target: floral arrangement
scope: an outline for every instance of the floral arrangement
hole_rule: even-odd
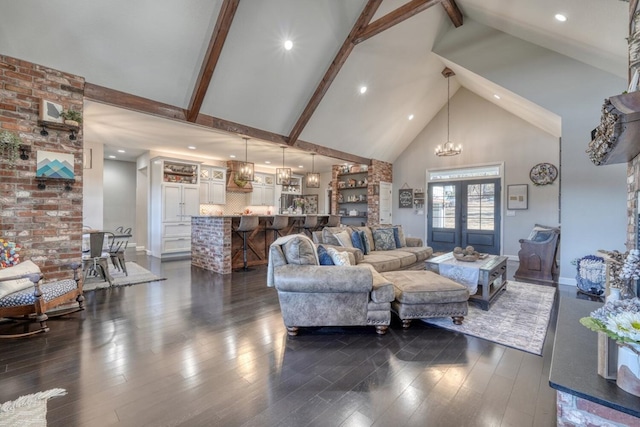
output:
[[[580,323],[591,330],[598,332],[602,332],[614,340],[620,345],[630,345],[632,346],[640,344],[640,299],[636,298],[622,300],[610,301],[604,304],[604,306],[592,312],[589,317],[580,318]]]
[[[307,202],[306,199],[302,198],[294,198],[293,201],[295,206],[299,208],[303,208]]]
[[[19,245],[14,242],[9,241],[0,238],[0,268],[5,268],[14,266],[20,262],[19,252],[21,248]]]
[[[609,266],[609,286],[612,288],[624,288],[626,279],[636,279],[640,278],[640,250],[636,249],[631,249],[633,250],[623,253],[616,250],[612,251],[600,250],[598,251],[604,253],[610,258],[607,262]]]

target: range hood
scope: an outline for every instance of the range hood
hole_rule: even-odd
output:
[[[227,183],[226,187],[227,191],[231,192],[235,192],[248,193],[253,191],[252,182],[248,182],[236,179],[236,175],[239,174],[240,169],[244,162],[238,161],[232,160],[234,161],[227,161]]]

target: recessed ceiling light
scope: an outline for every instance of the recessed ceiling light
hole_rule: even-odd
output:
[[[269,160],[265,161],[265,164],[271,164],[271,161],[267,161]]]
[[[117,158],[116,157],[115,155],[109,155],[108,158],[113,159]]]
[[[494,98],[499,100],[500,99],[502,98],[497,94],[492,95],[494,96]]]
[[[228,156],[231,158],[236,158],[236,155],[232,154]]]
[[[361,86],[359,90],[361,94],[362,94],[366,93],[367,89],[367,87],[365,86]]]
[[[414,116],[415,115],[411,114],[408,116],[408,120],[413,120]]]
[[[293,46],[293,42],[290,40],[286,40],[284,43],[284,48],[287,50],[291,50]]]
[[[125,153],[125,150],[120,149],[116,151],[120,152],[118,153]]]
[[[186,147],[191,150],[195,150],[196,148],[196,147],[191,145],[191,146]]]
[[[561,22],[565,22],[567,21],[567,17],[563,14],[559,13],[554,16],[557,21]]]
[[[302,169],[305,167],[303,165],[299,165],[298,168]]]

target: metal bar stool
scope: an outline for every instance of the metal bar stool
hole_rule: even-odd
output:
[[[303,233],[307,233],[310,236],[312,236],[312,232],[316,230],[317,228],[318,223],[318,219],[317,215],[306,215],[305,220],[302,226],[300,229]]]
[[[240,221],[238,228],[237,226],[236,232],[241,232],[243,239],[243,268],[236,270],[237,271],[251,271],[252,269],[248,268],[247,261],[247,233],[253,231],[258,228],[259,222],[259,217],[254,215],[242,215]]]
[[[285,215],[275,215],[273,221],[271,225],[265,227],[265,230],[273,230],[273,241],[274,241],[281,236],[280,231],[287,227],[289,221],[289,217]]]

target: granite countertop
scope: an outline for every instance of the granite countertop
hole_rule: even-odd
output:
[[[597,360],[598,356],[597,341],[597,333],[590,330],[580,324],[579,319],[590,315],[592,311],[602,306],[602,303],[561,297],[559,307],[557,323],[549,381],[550,387],[636,417],[640,417],[640,398],[632,395],[619,388],[613,380],[607,380],[597,374]]]

